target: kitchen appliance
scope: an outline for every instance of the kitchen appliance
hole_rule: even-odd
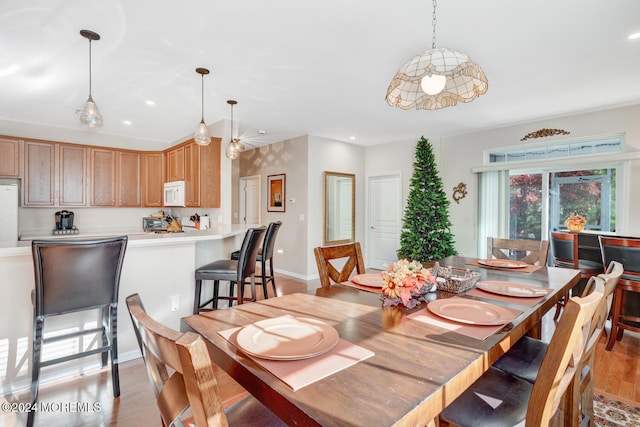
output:
[[[18,188],[17,184],[6,184],[4,185],[0,185],[0,218],[2,218],[2,225],[0,228],[0,242],[16,242],[18,239]]]
[[[174,206],[185,207],[185,181],[172,181],[164,184],[164,206],[169,207]]]
[[[167,227],[167,223],[163,217],[143,217],[142,222],[142,227],[145,232],[159,232],[166,231]]]
[[[74,213],[70,211],[64,210],[63,211],[59,211],[55,213],[56,230],[69,230],[74,229],[74,224],[73,226],[74,218]]]

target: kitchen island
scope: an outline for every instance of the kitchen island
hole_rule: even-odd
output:
[[[63,237],[70,239],[94,238],[127,234],[128,242],[120,283],[118,318],[118,336],[119,358],[121,362],[139,357],[138,346],[124,301],[127,295],[138,292],[141,296],[151,316],[171,327],[179,330],[180,318],[191,314],[193,305],[195,269],[213,260],[227,258],[240,247],[247,226],[232,225],[188,232],[159,234],[134,231],[119,233],[100,233],[92,232]],[[23,240],[15,242],[0,242],[0,282],[3,295],[0,299],[0,355],[6,355],[6,359],[0,357],[0,382],[3,394],[28,389],[30,385],[30,367],[33,314],[31,291],[35,288],[31,244],[32,238],[47,239],[55,237],[38,235],[34,236],[22,236]],[[97,310],[95,313],[71,314],[45,322],[45,334],[62,330],[95,327],[99,319]],[[44,381],[80,372],[84,369],[99,366],[99,355],[77,360],[73,363],[52,366],[43,370],[42,377]],[[86,338],[61,342],[60,351],[90,346],[90,340]],[[172,305],[178,308],[172,312]]]

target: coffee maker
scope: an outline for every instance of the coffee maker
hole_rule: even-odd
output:
[[[59,211],[55,213],[55,222],[57,230],[69,230],[74,228],[73,224],[74,220],[74,213],[70,211],[64,210],[63,211]]]

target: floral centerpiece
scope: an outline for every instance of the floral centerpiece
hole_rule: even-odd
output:
[[[410,309],[427,300],[426,294],[435,291],[435,285],[436,281],[430,269],[425,268],[417,261],[409,261],[406,259],[402,259],[388,266],[387,270],[382,272],[383,285],[382,288],[384,306],[395,306],[401,304]]]
[[[582,231],[586,224],[587,223],[586,218],[576,212],[574,212],[565,220],[565,224],[571,232],[578,232]]]

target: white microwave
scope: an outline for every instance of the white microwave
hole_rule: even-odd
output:
[[[174,181],[172,182],[168,182],[164,184],[164,202],[163,206],[168,207],[174,206],[185,207],[185,181]]]

